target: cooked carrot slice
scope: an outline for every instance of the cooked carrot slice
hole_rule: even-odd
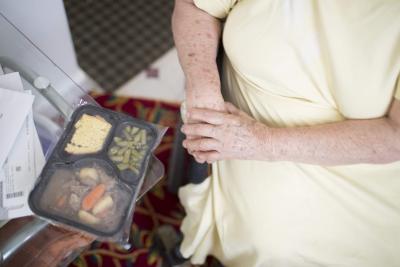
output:
[[[84,197],[84,198],[82,202],[82,209],[86,211],[91,210],[93,207],[100,199],[103,195],[106,190],[106,186],[104,184],[100,184],[96,186]]]

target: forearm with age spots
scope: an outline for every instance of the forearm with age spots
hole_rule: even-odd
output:
[[[368,163],[375,164],[389,163],[400,160],[400,126],[389,118],[380,118],[382,119],[362,120],[351,120],[323,125],[307,127],[272,129],[270,141],[273,147],[272,152],[267,150],[263,158],[271,158],[271,152],[274,160],[292,161],[312,164],[325,165],[342,165]]]
[[[175,43],[177,49],[180,62],[186,78],[186,82],[189,83],[189,87],[203,87],[208,88],[213,87],[214,90],[219,90],[220,84],[218,70],[216,65],[216,61],[221,29],[221,24],[219,20],[213,17],[196,7],[191,0],[176,0],[175,7],[172,19],[172,26]]]
[[[229,103],[226,103],[225,112],[203,109],[193,109],[187,116],[198,123],[185,125],[182,129],[184,133],[202,137],[195,140],[186,140],[183,144],[196,158],[200,162],[213,162],[217,160],[234,159],[275,161],[288,161],[320,165],[344,165],[365,163],[378,164],[400,161],[400,102],[395,100],[387,116],[379,119],[361,120],[348,120],[334,123],[304,127],[271,128],[255,120]]]

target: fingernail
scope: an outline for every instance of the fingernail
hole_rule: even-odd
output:
[[[187,148],[186,147],[186,141],[183,141],[182,143],[183,147]]]
[[[184,132],[185,130],[184,126],[183,126],[180,128],[181,132]]]

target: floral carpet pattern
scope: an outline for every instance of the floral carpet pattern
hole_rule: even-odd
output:
[[[154,232],[157,227],[161,225],[168,224],[178,229],[185,212],[180,205],[176,195],[170,193],[166,190],[165,181],[165,177],[153,189],[144,196],[136,207],[133,222],[131,228],[131,240],[132,248],[127,250],[113,243],[94,242],[89,249],[82,252],[68,267],[110,266],[125,267],[131,266],[142,267],[161,267],[163,264],[163,260],[154,245],[153,238]],[[168,126],[169,128],[160,145],[155,152],[156,156],[163,162],[164,166],[168,167],[168,161],[172,146],[175,127],[178,117],[179,105],[156,101],[118,97],[108,94],[94,94],[92,95],[99,104],[106,108],[127,113],[135,117],[161,125]]]

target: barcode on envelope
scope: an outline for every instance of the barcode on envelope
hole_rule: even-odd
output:
[[[19,197],[23,196],[23,191],[17,191],[19,192],[7,193],[6,195],[6,199],[16,198]]]

